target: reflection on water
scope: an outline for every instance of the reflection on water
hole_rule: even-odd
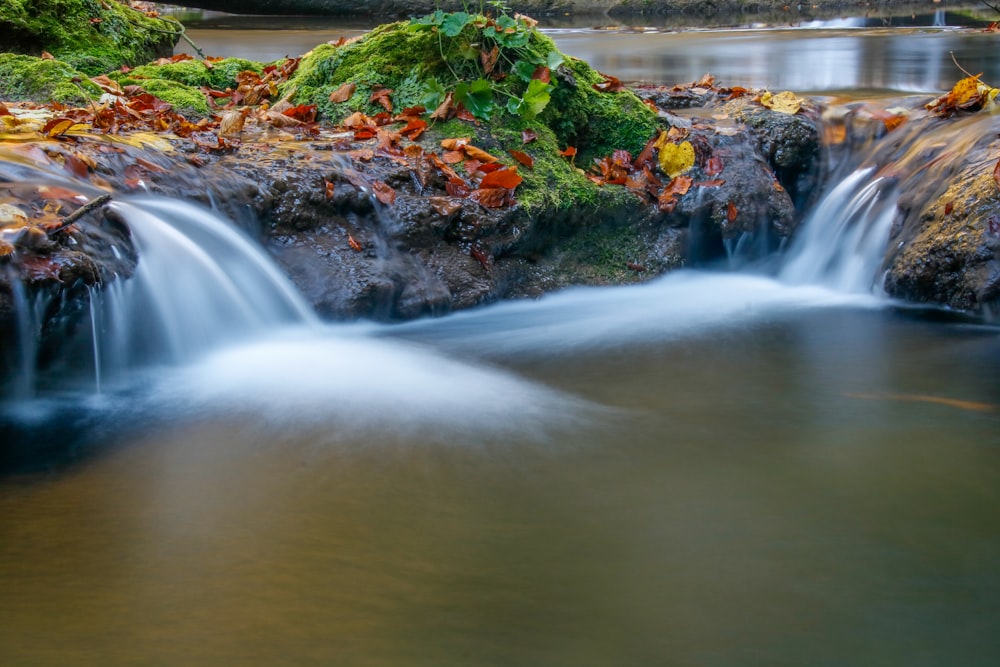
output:
[[[992,34],[954,28],[961,16],[942,13],[905,22],[912,27],[892,27],[899,19],[857,18],[799,22],[795,27],[752,27],[714,31],[677,29],[664,31],[648,26],[593,27],[576,19],[568,26],[550,22],[544,29],[566,53],[584,59],[602,71],[628,81],[674,84],[695,81],[710,72],[724,85],[794,90],[800,92],[878,90],[912,92],[932,92],[949,89],[963,74],[953,62],[951,53],[966,71],[983,74],[983,81],[1000,81],[1000,59],[995,58],[996,40]],[[192,24],[187,33],[208,55],[244,57],[267,61],[304,53],[320,43],[358,36],[372,26],[364,23],[317,18],[224,17]],[[185,42],[180,42],[178,52],[189,48]]]
[[[493,354],[493,361],[564,394],[614,409],[536,438],[537,415],[518,416],[523,388],[472,368],[451,384],[459,396],[479,382],[489,411],[500,414],[509,400],[508,427],[495,433],[472,426],[398,439],[391,426],[405,416],[392,401],[351,406],[373,424],[365,433],[349,429],[337,439],[343,406],[309,403],[308,428],[269,429],[252,408],[234,417],[213,410],[173,413],[122,446],[55,476],[7,481],[0,487],[0,663],[11,664],[165,665],[722,665],[777,664],[994,665],[1000,657],[1000,534],[1000,413],[916,401],[882,400],[890,394],[944,396],[998,405],[1000,358],[998,331],[913,321],[885,310],[755,308],[750,296],[745,319],[641,343],[562,348],[557,327],[544,347],[552,354]],[[513,313],[508,330],[486,312],[460,326],[476,342],[457,349],[462,358],[499,345],[525,318]],[[246,391],[294,414],[301,393],[263,380]],[[375,345],[352,360],[391,387],[397,370]],[[308,359],[299,364],[260,370],[277,378],[311,377]],[[350,399],[350,383],[325,394],[317,366],[318,399]],[[454,342],[444,336],[438,348],[451,357]],[[439,417],[449,424],[458,398]]]

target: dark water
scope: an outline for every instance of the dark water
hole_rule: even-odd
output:
[[[179,368],[150,369],[127,385],[4,406],[2,434],[24,446],[83,448],[73,465],[0,478],[0,665],[396,665],[993,666],[1000,655],[1000,329],[980,324],[933,320],[877,299],[748,276],[679,273],[643,287],[581,290],[403,326],[302,326],[226,347]],[[591,38],[583,47],[605,51],[605,37]],[[731,38],[708,33],[707,44]]]

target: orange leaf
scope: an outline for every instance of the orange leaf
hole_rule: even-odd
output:
[[[334,196],[335,188],[335,184],[325,179],[325,193],[326,199],[330,199]]]
[[[731,200],[727,205],[727,221],[731,223],[735,221],[738,215],[738,210],[734,203]]]
[[[521,164],[529,169],[533,168],[534,160],[531,156],[521,151],[515,150],[510,150],[509,152],[514,159]]]
[[[1000,160],[998,160],[993,172],[993,177],[999,188],[1000,186]]]
[[[360,253],[363,249],[362,245],[350,234],[348,234],[348,243],[352,250]]]
[[[469,137],[462,137],[460,138],[447,138],[441,141],[441,147],[449,151],[455,151],[460,150],[472,139]]]
[[[471,193],[470,197],[481,205],[486,208],[501,208],[509,203],[509,190],[502,188],[480,188]]]
[[[597,84],[593,84],[594,89],[600,92],[620,92],[626,89],[624,85],[618,78],[610,75],[602,74],[606,79],[602,82]]]
[[[330,102],[337,103],[342,103],[347,101],[354,93],[356,89],[356,84],[352,82],[348,82],[341,85],[337,90],[330,94],[329,98]]]
[[[441,157],[442,161],[448,164],[457,164],[461,162],[465,159],[465,155],[462,151],[456,150],[444,152]]]
[[[499,162],[498,158],[477,147],[470,145],[466,145],[462,148],[467,156],[484,162]]]
[[[514,167],[495,171],[486,175],[482,180],[479,187],[483,189],[498,187],[509,189],[515,189],[523,180]]]
[[[577,148],[570,146],[564,150],[559,152],[560,155],[567,157],[574,157],[577,153]]]
[[[396,197],[396,191],[382,181],[376,181],[373,185],[374,193],[377,200],[386,205],[390,205],[394,204]]]
[[[411,140],[416,140],[424,131],[427,127],[427,122],[422,119],[416,118],[410,118],[407,124],[399,133]]]
[[[453,95],[450,91],[445,97],[445,98],[430,116],[431,120],[448,120],[455,112],[453,100]]]

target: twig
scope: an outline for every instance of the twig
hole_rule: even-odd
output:
[[[981,0],[982,4],[983,4],[990,9],[998,13],[1000,13],[1000,5],[995,5],[985,1],[986,0]]]
[[[64,217],[60,225],[52,229],[48,230],[47,234],[51,236],[65,229],[73,224],[86,214],[109,203],[112,198],[111,194],[104,194],[88,202],[68,215]]]

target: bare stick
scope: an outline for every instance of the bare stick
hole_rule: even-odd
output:
[[[88,202],[68,215],[64,217],[60,225],[48,231],[48,235],[53,235],[63,230],[73,224],[86,214],[107,204],[113,197],[109,194],[104,194]]]

